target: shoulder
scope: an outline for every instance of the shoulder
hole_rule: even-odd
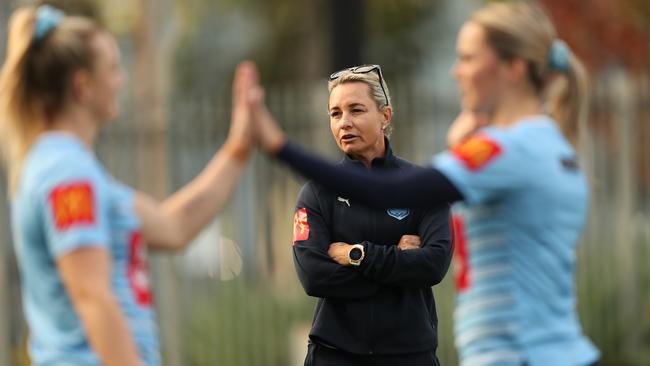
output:
[[[299,197],[303,197],[308,195],[312,195],[316,194],[319,190],[320,187],[315,182],[310,180],[311,181],[306,182],[301,188],[299,192]]]
[[[23,168],[21,184],[25,189],[42,193],[44,191],[49,191],[58,186],[62,185],[83,183],[91,186],[104,185],[106,182],[106,177],[102,167],[90,152],[73,149],[64,148],[59,150],[41,151],[36,151],[28,157]]]
[[[449,157],[459,161],[470,171],[477,171],[488,165],[511,164],[520,161],[526,161],[527,157],[530,153],[530,146],[535,145],[535,135],[527,126],[518,124],[509,128],[488,127],[481,130],[475,135],[460,144],[449,149],[448,152]]]
[[[504,160],[511,164],[515,163],[526,168],[528,172],[531,168],[530,163],[535,161],[551,159],[557,154],[568,155],[575,154],[572,145],[565,139],[556,122],[549,117],[545,116],[531,116],[523,119],[509,128],[505,129],[500,129],[494,128],[486,130],[484,135],[489,139],[498,145]]]
[[[550,117],[544,116],[536,116],[524,120],[512,129],[512,139],[519,143],[522,147],[531,150],[541,150],[545,151],[552,150],[561,150],[570,151],[574,150],[571,144],[562,133],[558,123]]]
[[[449,166],[453,167],[457,166],[468,171],[476,172],[482,170],[486,166],[492,165],[494,162],[502,159],[504,155],[508,155],[512,153],[512,149],[507,134],[502,131],[492,128],[487,129],[483,129],[473,136],[462,142],[435,156],[433,160],[434,166],[439,169],[443,169]]]
[[[495,129],[491,133],[497,138],[501,139],[510,144],[521,146],[535,146],[544,145],[539,142],[547,142],[554,139],[554,143],[559,143],[563,142],[568,143],[564,138],[557,123],[550,117],[542,115],[525,117],[509,128],[501,130]]]
[[[299,192],[298,197],[298,202],[317,202],[321,200],[330,198],[333,194],[317,183],[310,180],[302,186]]]

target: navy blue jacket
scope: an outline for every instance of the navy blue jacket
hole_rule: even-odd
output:
[[[383,210],[371,209],[323,188],[310,180],[302,189],[297,200],[296,211],[306,208],[309,231],[308,239],[294,242],[293,250],[295,267],[300,280],[307,294],[319,298],[316,308],[309,340],[322,345],[357,354],[395,354],[427,351],[437,348],[437,316],[431,287],[441,281],[448,270],[452,253],[449,222],[449,210],[447,205],[427,210]],[[365,257],[360,266],[341,266],[326,254],[332,242],[361,243],[365,249]],[[384,170],[409,169],[412,164],[394,155],[387,143],[385,158],[374,159],[370,168]],[[403,251],[396,247],[403,234],[419,235],[422,242],[421,248]],[[355,161],[346,156],[341,163],[365,168],[361,162]]]

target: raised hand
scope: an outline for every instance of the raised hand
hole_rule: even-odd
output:
[[[447,141],[448,147],[452,147],[462,142],[473,134],[479,129],[487,125],[488,121],[487,116],[481,113],[466,111],[462,111],[457,117],[449,128],[447,134]]]
[[[235,72],[233,83],[232,98],[232,107],[231,124],[226,144],[236,157],[240,159],[245,160],[250,152],[253,142],[254,133],[253,126],[253,115],[254,110],[261,101],[262,95],[258,74],[255,64],[249,61],[246,61],[239,64]]]
[[[254,109],[254,121],[255,135],[258,141],[258,142],[265,151],[270,154],[274,154],[278,152],[286,142],[286,138],[285,134],[269,111],[264,103],[260,101]]]

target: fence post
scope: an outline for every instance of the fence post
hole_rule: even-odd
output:
[[[175,5],[169,0],[138,0],[137,5],[137,14],[134,33],[135,39],[135,114],[140,133],[136,139],[137,161],[137,185],[159,200],[169,194],[168,159],[166,142],[167,138],[167,102],[169,91],[169,71],[175,27],[173,23],[174,19],[171,8]],[[161,346],[164,358],[164,364],[168,366],[180,366],[182,362],[182,346],[180,334],[180,310],[178,294],[178,278],[172,257],[152,258],[152,273],[157,285],[156,306],[158,313]],[[159,32],[161,26],[173,30],[170,32]]]
[[[630,314],[638,314],[639,295],[636,277],[637,269],[635,257],[637,245],[634,224],[634,205],[636,201],[635,176],[634,172],[635,162],[636,141],[634,129],[632,124],[635,119],[634,98],[632,91],[632,82],[624,70],[611,74],[610,90],[613,101],[614,116],[618,116],[617,142],[619,155],[617,167],[616,194],[618,198],[616,208],[616,239],[620,254],[619,259],[620,280],[622,305],[620,321],[627,323]]]

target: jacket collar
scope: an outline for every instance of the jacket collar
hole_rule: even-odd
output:
[[[388,138],[384,137],[385,149],[385,156],[376,158],[372,160],[371,165],[371,169],[380,169],[393,168],[398,166],[397,161],[397,157],[393,153]],[[341,163],[345,165],[352,165],[362,167],[366,167],[363,163],[359,161],[354,159],[347,154],[346,153]]]

